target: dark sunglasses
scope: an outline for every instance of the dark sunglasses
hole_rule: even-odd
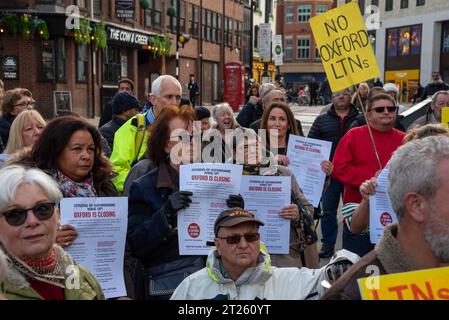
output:
[[[39,203],[35,207],[26,209],[21,209],[17,208],[6,211],[0,214],[0,216],[4,216],[7,223],[12,226],[19,226],[23,224],[26,220],[29,212],[31,210],[37,219],[41,221],[47,220],[52,217],[54,213],[55,203]]]
[[[241,237],[243,236],[247,242],[252,242],[256,241],[260,239],[260,234],[258,233],[246,233],[248,234],[240,235],[236,235],[225,237],[216,237],[219,239],[226,240],[227,244],[233,245],[236,244],[240,243]]]
[[[389,113],[396,112],[397,108],[396,106],[386,106],[382,107],[379,107],[373,108],[369,111],[375,111],[377,113],[382,113],[387,109]]]

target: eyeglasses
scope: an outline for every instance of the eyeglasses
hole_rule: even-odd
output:
[[[243,236],[247,242],[252,242],[256,241],[260,239],[260,234],[258,233],[246,233],[248,234],[240,235],[236,235],[225,237],[216,237],[219,239],[226,240],[227,244],[233,245],[236,244],[240,243],[241,237]]]
[[[370,111],[375,111],[377,113],[381,113],[385,112],[385,110],[386,108],[389,113],[396,112],[397,108],[396,106],[384,106],[382,107],[371,108]]]
[[[30,108],[34,107],[35,103],[33,101],[29,101],[27,102],[23,102],[19,104],[15,104],[14,106],[16,107],[25,108],[32,107]]]
[[[17,208],[13,209],[0,213],[0,217],[3,216],[8,224],[12,226],[19,226],[23,224],[26,220],[30,209],[38,220],[43,221],[50,219],[54,213],[55,203],[38,203],[35,207],[26,209],[21,209]]]

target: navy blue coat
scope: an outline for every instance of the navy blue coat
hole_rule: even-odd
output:
[[[131,186],[129,194],[129,209],[127,238],[133,256],[141,261],[145,267],[151,267],[166,262],[175,260],[179,258],[178,239],[176,228],[176,215],[170,217],[165,206],[168,200],[168,196],[177,191],[167,187],[163,187],[157,188],[157,184],[159,169],[160,168],[156,167],[145,175],[136,180]]]
[[[327,112],[320,115],[316,118],[312,125],[307,137],[316,139],[329,141],[333,143],[332,144],[330,159],[332,161],[334,153],[338,144],[343,136],[350,128],[350,126],[359,114],[359,113],[354,105],[351,105],[351,109],[349,114],[346,118],[342,126],[340,126],[340,118],[337,114],[334,107],[332,105]]]

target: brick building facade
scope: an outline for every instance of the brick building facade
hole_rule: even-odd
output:
[[[284,64],[280,69],[284,77],[285,83],[297,88],[314,79],[318,81],[324,80],[325,76],[325,72],[318,53],[312,31],[309,23],[309,19],[314,16],[332,9],[335,5],[334,0],[278,0],[277,5],[276,33],[283,35]]]
[[[117,91],[116,84],[120,77],[128,77],[136,83],[135,93],[143,105],[151,86],[151,81],[160,74],[176,74],[176,18],[168,15],[168,8],[172,7],[176,8],[176,0],[148,0],[149,7],[145,10],[141,6],[141,1],[134,1],[135,6],[134,19],[120,19],[116,17],[116,0],[58,0],[14,0],[0,2],[0,16],[11,12],[20,16],[27,14],[38,17],[47,23],[50,37],[48,41],[35,36],[26,41],[22,36],[0,31],[0,57],[3,69],[9,63],[15,59],[17,66],[17,77],[7,77],[3,71],[1,77],[7,89],[20,86],[31,90],[36,100],[36,107],[45,117],[49,118],[55,115],[55,105],[60,109],[64,108],[65,98],[70,91],[72,105],[72,111],[86,117],[99,116],[103,107]],[[190,40],[184,47],[179,49],[179,78],[183,86],[183,96],[188,97],[187,85],[190,74],[194,74],[201,88],[201,102],[206,105],[220,102],[222,98],[223,65],[228,62],[242,62],[244,41],[243,32],[243,24],[245,1],[235,0],[188,0],[180,2],[181,33],[191,34]],[[78,6],[81,16],[86,16],[92,26],[103,19],[106,25],[107,45],[105,49],[96,49],[93,44],[81,45],[75,42],[73,31],[66,28],[66,8],[70,5]],[[168,36],[171,40],[172,56],[155,56],[151,43],[153,37],[161,39]],[[56,105],[54,92],[58,92]]]

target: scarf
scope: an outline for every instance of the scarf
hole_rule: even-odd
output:
[[[62,192],[64,197],[96,197],[97,193],[94,187],[93,183],[93,179],[92,175],[87,178],[82,182],[76,182],[72,180],[61,172],[57,171],[55,175],[53,176],[60,188]]]
[[[4,247],[0,245],[0,248],[4,251],[11,268],[15,269],[27,279],[32,279],[53,285],[61,288],[65,288],[65,274],[67,263],[64,258],[63,249],[55,245],[53,248],[50,256],[43,259],[28,259],[22,260],[9,253]]]

